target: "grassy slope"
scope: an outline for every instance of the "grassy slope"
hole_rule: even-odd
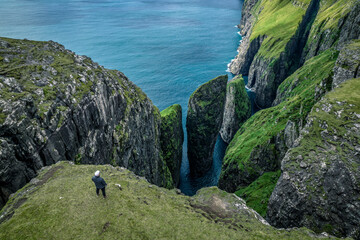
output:
[[[315,41],[319,34],[319,32],[323,32],[327,31],[331,33],[329,37],[337,39],[340,33],[340,29],[338,28],[338,24],[339,20],[347,14],[351,10],[353,5],[358,1],[356,0],[322,0],[320,5],[320,9],[311,29],[306,48],[314,41]]]
[[[299,69],[282,83],[279,87],[279,89],[286,92],[287,101],[284,101],[277,106],[262,110],[253,115],[239,130],[227,148],[225,157],[223,162],[226,164],[230,161],[237,161],[239,169],[246,168],[252,151],[254,147],[264,144],[272,137],[284,129],[288,120],[296,122],[306,117],[315,103],[314,94],[315,96],[315,89],[320,83],[324,79],[328,78],[332,73],[332,69],[339,52],[332,50],[328,50],[320,55],[309,60]],[[286,91],[289,87],[292,91]]]
[[[316,161],[318,159],[311,159],[311,153],[324,153],[330,157],[326,159],[330,161],[331,154],[340,155],[345,163],[356,172],[357,172],[360,166],[356,161],[352,162],[347,155],[348,152],[356,150],[353,146],[344,141],[341,145],[338,142],[329,140],[325,141],[321,134],[325,131],[321,125],[322,122],[327,124],[326,130],[328,135],[335,136],[356,141],[360,144],[360,140],[356,133],[356,132],[349,131],[351,124],[356,124],[359,118],[354,116],[360,114],[360,78],[356,78],[345,82],[331,92],[326,95],[322,101],[314,106],[315,111],[312,111],[309,115],[309,119],[315,119],[312,124],[309,130],[309,133],[302,138],[299,146],[290,150],[290,153],[294,156],[302,155],[304,159],[310,162]],[[327,112],[323,110],[325,105],[331,106],[331,110]],[[329,143],[336,147],[335,149],[329,149]],[[290,165],[300,168],[295,162]],[[325,151],[322,149],[328,149]]]
[[[41,180],[45,178],[49,179],[34,189],[34,185],[30,183],[17,193],[0,213],[1,217],[7,208],[16,205],[16,201],[22,198],[28,198],[15,212],[11,219],[0,224],[0,239],[93,239],[314,239],[312,233],[305,228],[290,230],[278,230],[254,220],[254,216],[237,216],[233,218],[216,218],[206,213],[206,202],[210,199],[216,199],[212,207],[223,207],[235,200],[230,194],[220,191],[215,188],[203,189],[201,194],[192,199],[186,196],[178,195],[173,191],[151,185],[127,170],[110,166],[72,165],[67,162],[61,162],[51,167],[61,167],[52,175],[47,175],[47,171],[43,171],[38,178]],[[95,195],[94,185],[91,180],[92,173],[98,168],[108,184],[107,190],[108,198],[104,199]],[[121,192],[114,184],[122,184],[123,189]],[[205,203],[201,204],[198,199],[205,199]],[[234,223],[235,219],[241,222]],[[192,207],[196,204],[198,208]]]
[[[260,36],[266,35],[267,37],[262,44],[258,54],[266,58],[277,58],[285,49],[286,44],[295,33],[304,13],[305,15],[306,8],[310,2],[310,0],[298,0],[299,6],[293,4],[291,0],[278,0],[266,1],[258,1],[257,5],[253,8],[252,13],[256,18],[256,20],[250,38],[252,40]]]
[[[268,202],[271,195],[273,191],[280,176],[281,171],[279,170],[275,172],[269,172],[265,173],[252,183],[250,185],[235,192],[236,195],[244,199],[247,205],[257,211],[261,216],[265,217],[266,215]]]

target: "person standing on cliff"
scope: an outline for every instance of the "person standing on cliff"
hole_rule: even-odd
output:
[[[104,179],[100,177],[100,171],[98,171],[100,170],[96,171],[94,177],[93,175],[92,180],[95,184],[96,188],[96,193],[98,197],[99,195],[99,191],[101,188],[102,193],[104,198],[106,198],[106,195],[105,188],[107,185]]]

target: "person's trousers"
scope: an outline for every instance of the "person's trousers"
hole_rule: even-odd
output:
[[[99,189],[100,188],[96,188],[96,194],[99,195],[99,190],[103,191],[102,192],[103,197],[106,197],[105,188],[106,187]]]

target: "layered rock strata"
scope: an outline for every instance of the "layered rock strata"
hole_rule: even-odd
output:
[[[226,95],[225,107],[224,111],[223,122],[220,130],[220,134],[222,138],[226,143],[230,143],[237,131],[241,126],[251,115],[251,104],[248,96],[246,92],[243,78],[241,76],[237,76],[230,81],[227,86]]]
[[[360,214],[358,210],[360,206],[360,147],[359,143],[360,135],[360,78],[348,80],[332,92],[328,93],[322,100],[315,105],[308,117],[306,125],[301,131],[300,137],[296,141],[294,147],[287,152],[281,164],[282,174],[269,201],[267,217],[271,224],[278,227],[285,227],[306,226],[318,232],[326,231],[337,236],[349,236],[360,239]]]
[[[0,38],[0,45],[0,160],[0,186],[1,206],[6,202],[10,194],[23,186],[37,174],[38,169],[61,160],[74,160],[78,164],[82,163],[101,164],[109,163],[126,167],[147,178],[151,182],[163,186],[167,180],[165,174],[167,168],[160,155],[160,112],[152,103],[149,98],[122,73],[118,71],[105,69],[87,57],[77,55],[55,42],[41,42]]]

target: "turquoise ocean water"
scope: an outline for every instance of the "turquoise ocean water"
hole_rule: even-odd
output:
[[[183,122],[184,128],[189,95],[200,85],[219,75],[226,74],[227,65],[236,54],[240,38],[235,27],[240,21],[243,0],[126,0],[56,0],[0,0],[0,36],[15,38],[37,40],[51,40],[56,41],[80,55],[86,55],[105,67],[122,71],[150,97],[155,105],[161,110],[175,103],[181,104],[183,111]],[[206,186],[216,185],[221,168],[221,163],[226,146],[219,137],[214,154],[214,167],[206,176],[200,179],[191,179],[188,175],[189,171],[185,144],[182,164],[180,189],[186,194],[191,195],[195,193],[197,189]]]

